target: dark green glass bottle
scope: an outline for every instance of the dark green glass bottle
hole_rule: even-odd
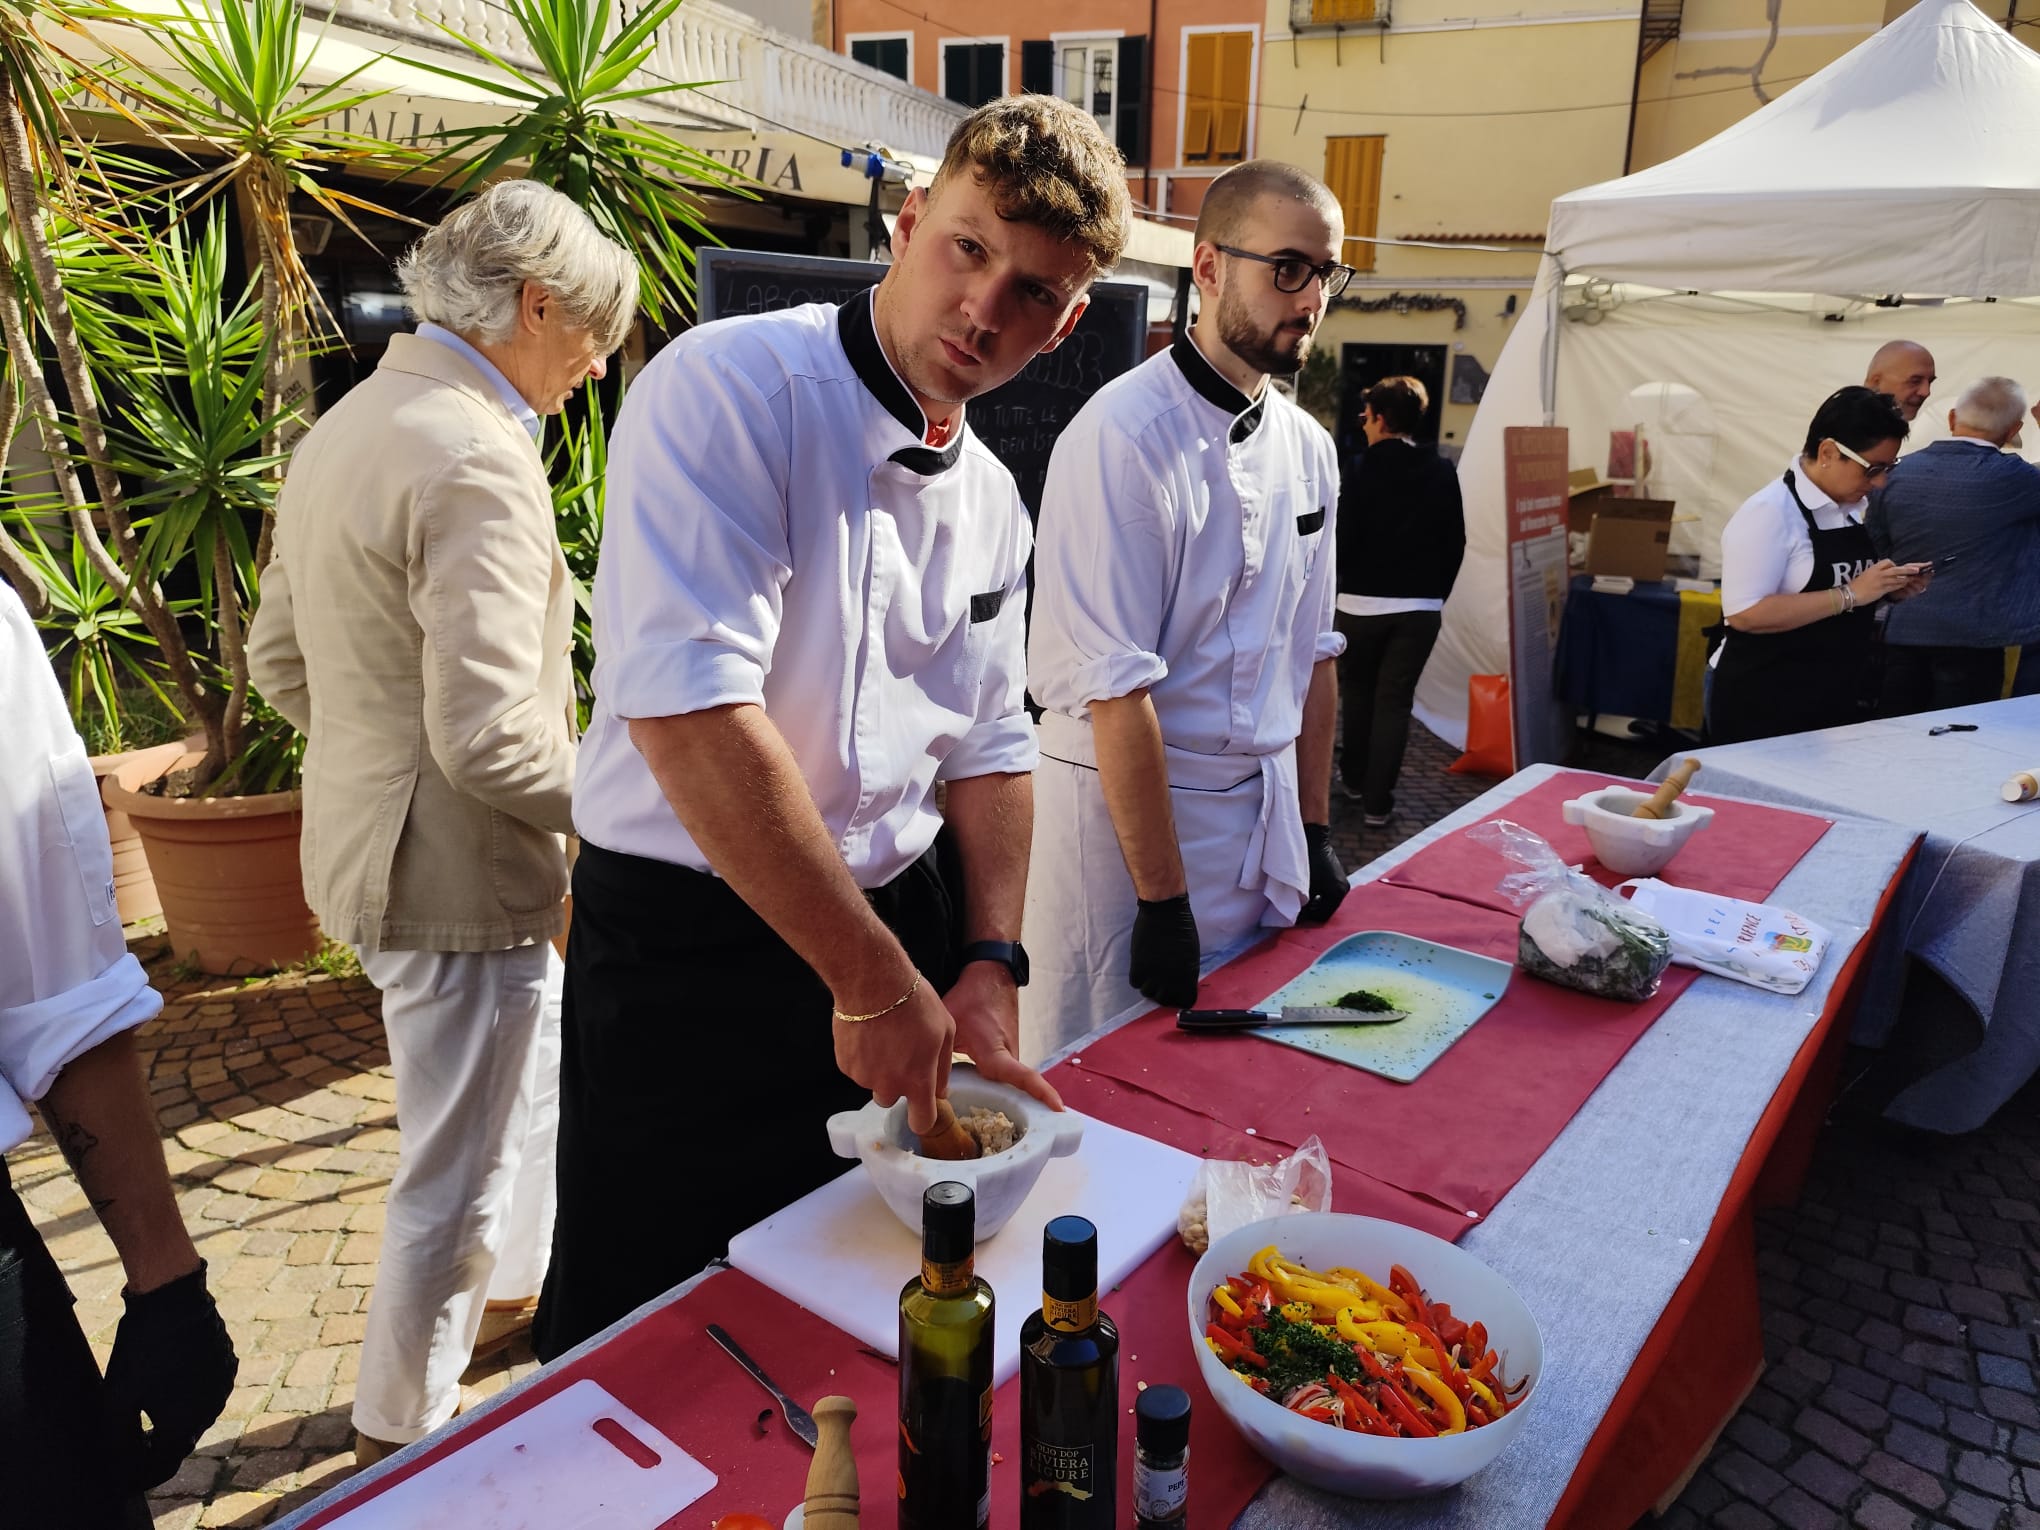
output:
[[[975,1210],[973,1190],[960,1182],[943,1181],[924,1192],[922,1270],[904,1287],[899,1300],[899,1530],[984,1530],[989,1522],[989,1482],[993,1379],[994,1294],[988,1283],[974,1275]]]
[[[1097,1233],[1084,1217],[1066,1216],[1049,1221],[1044,1231],[1042,1306],[1026,1318],[1021,1331],[1021,1530],[1114,1530],[1116,1523],[1119,1336],[1111,1320],[1098,1309]]]

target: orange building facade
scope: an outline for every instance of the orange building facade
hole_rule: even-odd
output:
[[[1013,90],[1051,92],[1089,107],[1126,158],[1130,193],[1141,208],[1179,218],[1194,218],[1209,180],[1230,165],[1254,156],[1265,0],[1041,0],[995,7],[978,0],[832,0],[830,22],[833,49],[930,91],[971,107]]]

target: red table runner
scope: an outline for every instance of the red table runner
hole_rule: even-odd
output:
[[[1832,820],[1802,812],[1730,801],[1688,791],[1683,799],[1715,808],[1713,822],[1696,833],[1658,878],[1668,883],[1756,902],[1765,901],[1784,877],[1831,826]],[[1521,868],[1489,849],[1469,841],[1464,831],[1449,835],[1411,856],[1380,879],[1391,885],[1420,889],[1507,913],[1513,908],[1496,888],[1503,877]],[[1649,783],[1567,770],[1528,791],[1484,820],[1507,819],[1540,834],[1568,865],[1579,865],[1603,885],[1612,886],[1624,879],[1594,861],[1584,828],[1563,822],[1562,803],[1614,784],[1649,791]]]

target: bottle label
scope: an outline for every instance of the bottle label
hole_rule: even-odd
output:
[[[1025,1476],[1024,1497],[1032,1499],[1058,1493],[1079,1501],[1089,1501],[1097,1491],[1094,1470],[1094,1448],[1090,1446],[1063,1446],[1030,1439],[1026,1444],[1023,1466]]]
[[[1134,1467],[1133,1488],[1135,1514],[1138,1520],[1166,1522],[1183,1513],[1187,1502],[1188,1483],[1187,1458],[1167,1469],[1154,1468],[1137,1459]]]
[[[951,1263],[941,1263],[928,1260],[924,1256],[921,1267],[921,1285],[931,1295],[954,1295],[970,1289],[974,1278],[974,1258],[967,1258]]]
[[[1097,1322],[1098,1304],[1096,1292],[1076,1301],[1064,1301],[1044,1293],[1042,1301],[1042,1315],[1047,1326],[1053,1330],[1066,1333],[1079,1332],[1091,1327]]]

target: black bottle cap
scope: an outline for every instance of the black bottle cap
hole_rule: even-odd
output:
[[[974,1247],[975,1219],[974,1190],[968,1185],[955,1181],[943,1181],[930,1186],[923,1194],[923,1259],[936,1263],[949,1264],[971,1259]]]
[[[1044,1229],[1043,1260],[1043,1292],[1046,1297],[1068,1302],[1084,1301],[1097,1295],[1097,1234],[1095,1226],[1083,1217],[1066,1215],[1049,1220]]]
[[[1191,1398],[1185,1389],[1168,1385],[1148,1386],[1139,1393],[1136,1405],[1136,1435],[1138,1447],[1150,1454],[1167,1459],[1180,1454],[1187,1449],[1190,1428]]]

